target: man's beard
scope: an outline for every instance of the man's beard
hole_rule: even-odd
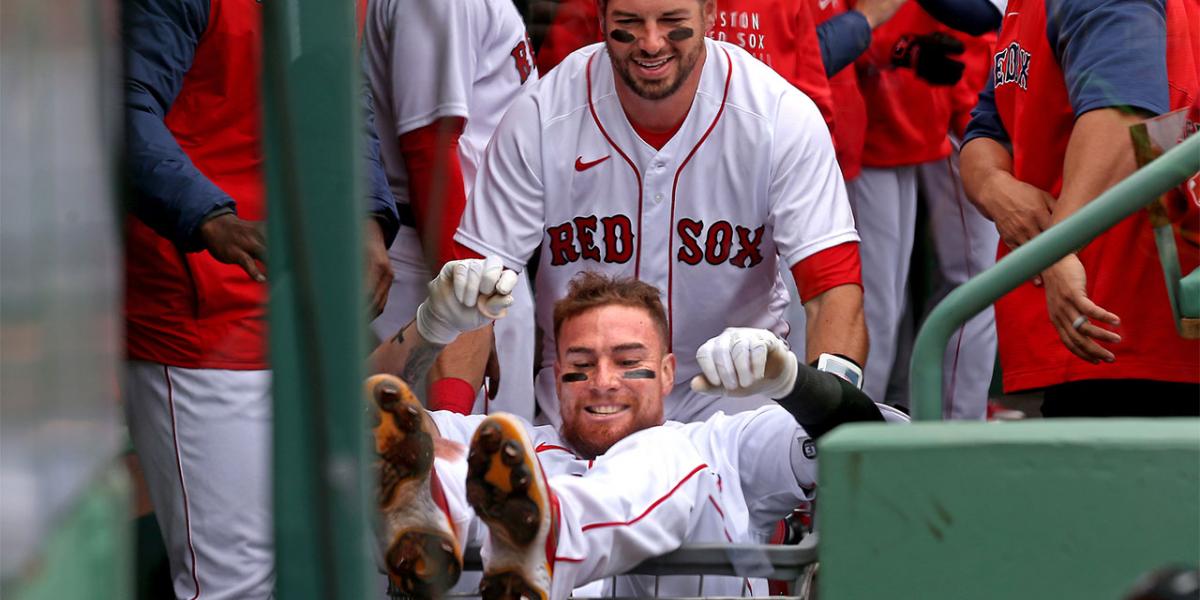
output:
[[[663,87],[655,89],[647,86],[633,76],[630,65],[632,54],[625,58],[614,61],[615,69],[626,85],[640,97],[647,100],[660,100],[671,96],[679,90],[695,68],[703,45],[701,44],[688,54],[678,56],[679,63],[676,78],[668,83]],[[611,57],[616,57],[610,46],[609,51]]]
[[[653,419],[645,419],[635,420],[625,432],[609,429],[604,430],[602,435],[592,435],[589,439],[585,439],[581,430],[575,426],[575,420],[565,419],[560,430],[560,435],[576,453],[579,457],[591,460],[605,453],[610,448],[622,439],[639,431],[661,424],[662,420],[660,417],[655,423]]]

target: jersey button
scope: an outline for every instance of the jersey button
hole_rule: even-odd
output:
[[[654,197],[655,204],[656,203],[658,203],[662,202],[663,198],[663,194],[661,193],[657,193]]]

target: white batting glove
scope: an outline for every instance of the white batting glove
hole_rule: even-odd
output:
[[[451,261],[446,263],[437,277],[428,284],[428,298],[417,308],[416,325],[421,336],[431,343],[444,345],[450,343],[461,333],[480,328],[505,315],[513,300],[512,292],[518,280],[517,272],[505,268],[498,257],[490,256],[485,259],[471,259]]]
[[[791,392],[796,382],[798,360],[784,342],[770,331],[752,328],[726,328],[721,334],[707,341],[698,349],[696,357],[702,372],[690,381],[692,390],[703,393],[736,397],[755,395],[764,395],[770,398],[782,398]]]

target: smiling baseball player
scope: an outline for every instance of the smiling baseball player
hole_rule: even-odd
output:
[[[693,356],[700,344],[730,326],[760,327],[786,336],[786,289],[776,267],[781,260],[792,271],[808,314],[808,361],[841,362],[852,372],[866,354],[857,247],[858,240],[827,128],[812,101],[768,67],[736,46],[703,37],[716,21],[714,0],[609,0],[603,8],[605,41],[575,52],[510,108],[489,145],[455,240],[483,255],[499,255],[510,268],[523,268],[537,247],[542,249],[537,279],[537,321],[543,333],[543,368],[553,363],[552,307],[574,274],[586,268],[636,278],[659,287],[664,296],[673,351],[681,357],[674,388],[665,405],[668,419],[698,419],[717,410],[715,399],[695,394],[685,384],[700,370]],[[559,422],[552,370],[542,368],[537,381],[538,402],[548,420]],[[756,398],[737,403],[745,409],[765,400]]]
[[[463,416],[444,411],[429,413],[391,376],[372,377],[367,386],[379,409],[375,437],[380,469],[385,553],[393,585],[415,595],[436,595],[460,576],[462,547],[482,543],[485,573],[481,589],[484,598],[563,598],[577,585],[624,571],[645,559],[674,549],[684,542],[764,542],[777,520],[813,492],[817,470],[812,441],[843,422],[906,420],[899,413],[875,404],[849,383],[801,364],[778,336],[762,329],[728,328],[702,345],[696,355],[704,371],[690,382],[699,392],[737,396],[756,394],[779,399],[759,409],[693,423],[663,422],[663,398],[672,388],[676,358],[668,349],[666,313],[656,287],[633,279],[583,273],[572,280],[567,296],[555,305],[553,322],[559,342],[553,371],[562,401],[563,427],[533,426],[507,415]],[[483,326],[508,303],[515,274],[491,258],[451,262],[434,281],[414,323],[381,350],[403,354],[406,377],[415,377],[456,334]],[[617,595],[647,598],[655,588],[665,596],[695,595],[699,586],[709,594],[737,595],[747,583],[737,578],[666,577],[660,582],[632,576],[618,579]],[[471,444],[470,454],[450,451],[454,443]]]

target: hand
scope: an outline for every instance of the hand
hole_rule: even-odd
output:
[[[240,219],[235,214],[229,213],[205,221],[199,228],[199,235],[210,255],[220,263],[239,265],[254,281],[265,282],[266,278],[255,261],[265,262],[265,239],[261,222],[251,222]]]
[[[1116,356],[1095,342],[1119,343],[1121,336],[1090,321],[1085,321],[1077,329],[1074,325],[1080,316],[1116,327],[1120,324],[1119,317],[1092,302],[1086,295],[1086,275],[1083,265],[1073,253],[1062,259],[1042,273],[1049,317],[1058,332],[1061,341],[1072,353],[1094,364],[1101,360],[1112,362]]]
[[[994,222],[1002,240],[1010,249],[1014,249],[1025,243],[1049,227],[1051,223],[1051,214],[1055,200],[1050,194],[1036,187],[1020,181],[1007,172],[996,172],[985,182],[975,203],[983,214]]]
[[[365,245],[364,252],[365,259],[364,278],[364,285],[367,295],[369,319],[373,319],[384,311],[394,274],[391,267],[387,249],[380,225],[375,219],[371,218],[367,223],[364,238]]]
[[[860,0],[854,7],[855,10],[863,14],[871,28],[874,29],[891,19],[898,10],[902,7],[906,0]]]
[[[429,296],[417,309],[416,326],[421,336],[431,343],[445,345],[454,340],[460,333],[480,328],[505,315],[507,307],[513,303],[512,292],[518,280],[517,272],[505,268],[498,257],[490,256],[485,259],[471,259],[450,261],[445,264],[437,277],[428,284]]]
[[[915,36],[907,35],[901,37],[893,48],[892,65],[899,67],[913,68],[918,77],[933,85],[946,86],[955,85],[961,78],[966,64],[949,57],[963,54],[965,49],[963,43],[953,36],[940,32]]]
[[[734,397],[740,397],[759,394],[772,398],[782,398],[791,392],[795,384],[798,360],[783,341],[770,331],[751,328],[726,328],[721,334],[707,341],[698,349],[696,357],[702,372],[691,380],[691,388],[697,392]]]

